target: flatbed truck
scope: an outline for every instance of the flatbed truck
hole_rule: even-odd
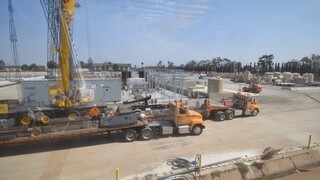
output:
[[[260,111],[260,104],[253,99],[253,97],[248,94],[240,92],[233,94],[233,98],[232,103],[227,106],[223,104],[212,105],[210,101],[206,99],[199,109],[196,110],[200,113],[201,113],[204,119],[213,119],[222,121],[225,120],[231,120],[237,115],[245,116],[249,115],[256,116]]]
[[[134,113],[122,114],[111,117],[102,116],[96,120],[79,120],[71,122],[67,120],[63,119],[58,124],[58,120],[46,126],[34,126],[32,127],[20,126],[13,128],[0,129],[0,145],[23,143],[45,140],[58,139],[86,135],[92,135],[117,132],[122,134],[124,141],[131,142],[138,138],[141,140],[149,140],[155,135],[189,134],[200,135],[205,127],[202,117],[202,115],[196,112],[186,109],[186,106],[176,102],[174,103],[170,103],[170,111],[166,117],[155,117],[154,120],[147,120],[146,116],[142,113]]]

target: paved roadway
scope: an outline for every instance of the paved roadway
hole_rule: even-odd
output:
[[[120,137],[102,135],[44,142],[39,142],[22,145],[0,147],[0,179],[114,179],[115,168],[120,168],[120,173],[122,178],[149,171],[158,172],[171,168],[165,165],[166,160],[172,157],[184,157],[192,160],[198,153],[203,153],[204,164],[236,156],[254,155],[262,152],[264,148],[271,146],[275,148],[286,148],[306,145],[309,134],[311,134],[314,142],[320,142],[320,102],[320,95],[320,91],[296,92],[282,90],[278,87],[264,87],[262,94],[256,97],[261,103],[262,111],[257,117],[238,118],[231,121],[218,122],[209,120],[205,122],[206,128],[201,136],[184,136],[166,137],[145,141],[138,141],[130,143],[121,142]],[[238,89],[239,85],[234,85],[234,89]],[[228,88],[233,88],[229,83]]]

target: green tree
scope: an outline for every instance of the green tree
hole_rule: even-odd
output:
[[[119,66],[117,64],[113,64],[112,68],[114,72],[115,71],[118,71],[119,70]]]
[[[80,61],[80,66],[81,68],[85,68],[85,64],[84,61]]]
[[[174,68],[174,65],[172,61],[168,61],[168,67],[169,69],[172,68],[170,69]]]
[[[162,68],[163,64],[161,60],[160,59],[157,65],[158,68]]]
[[[273,69],[273,61],[274,57],[271,53],[270,55],[264,55],[260,57],[259,56],[258,65],[259,73],[263,74],[268,71],[273,71],[274,67]]]
[[[256,74],[257,70],[255,69],[257,68],[256,63],[254,63],[252,71],[253,74]]]
[[[88,61],[86,68],[90,69],[88,70],[93,70],[93,62],[92,58],[89,58]]]
[[[37,71],[38,70],[38,66],[34,63],[29,66],[29,70],[33,71]]]
[[[21,70],[24,71],[28,71],[29,70],[29,66],[27,64],[23,64],[21,67]]]
[[[4,61],[1,59],[0,60],[0,66],[5,66],[6,65]]]
[[[1,58],[0,63],[0,70],[4,70],[5,63]]]
[[[106,71],[112,71],[113,69],[113,65],[111,61],[108,61],[107,65],[106,66]]]
[[[235,70],[236,68],[237,72],[241,72],[242,70],[242,66],[241,62],[237,62],[235,65]]]

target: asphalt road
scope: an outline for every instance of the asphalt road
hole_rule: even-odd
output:
[[[127,143],[122,142],[120,137],[113,135],[101,135],[43,142],[38,142],[26,144],[0,147],[0,179],[115,179],[115,169],[119,167],[121,178],[128,177],[134,177],[141,173],[147,172],[151,173],[164,171],[171,168],[166,165],[166,160],[173,157],[181,157],[192,159],[199,153],[203,154],[204,164],[238,156],[251,156],[261,153],[263,149],[270,146],[276,148],[287,148],[307,145],[308,137],[311,133],[313,142],[320,142],[320,95],[320,91],[294,92],[280,89],[279,87],[265,86],[262,93],[255,98],[261,102],[262,112],[256,117],[237,118],[233,120],[220,122],[208,120],[205,122],[206,128],[201,136],[184,136],[164,137],[150,140]],[[228,88],[238,89],[239,85],[227,84]],[[1,89],[0,94],[8,93],[6,89]]]

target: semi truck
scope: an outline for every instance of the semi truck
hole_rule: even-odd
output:
[[[210,101],[211,100],[206,99],[199,109],[196,110],[200,113],[201,113],[204,119],[213,119],[222,121],[225,120],[231,120],[237,115],[245,116],[248,115],[257,116],[260,111],[260,104],[250,95],[245,93],[239,92],[233,94],[232,104],[229,103],[228,106],[227,106],[223,104],[216,104],[212,105]]]
[[[118,133],[122,134],[123,140],[127,142],[132,142],[139,138],[141,140],[148,140],[157,135],[187,134],[200,135],[205,127],[201,114],[197,112],[188,109],[188,107],[182,103],[173,102],[169,104],[169,109],[164,116],[160,116],[153,114],[144,115],[144,111],[138,113],[136,112],[132,113],[118,114],[112,117],[108,117],[104,115],[95,120],[83,120],[83,119],[70,122],[69,120],[62,118],[56,120],[44,126],[34,126],[30,127],[24,126],[19,126],[4,128],[1,129],[0,134],[0,145],[32,142],[36,141],[56,139],[86,135],[92,135],[110,133]]]

